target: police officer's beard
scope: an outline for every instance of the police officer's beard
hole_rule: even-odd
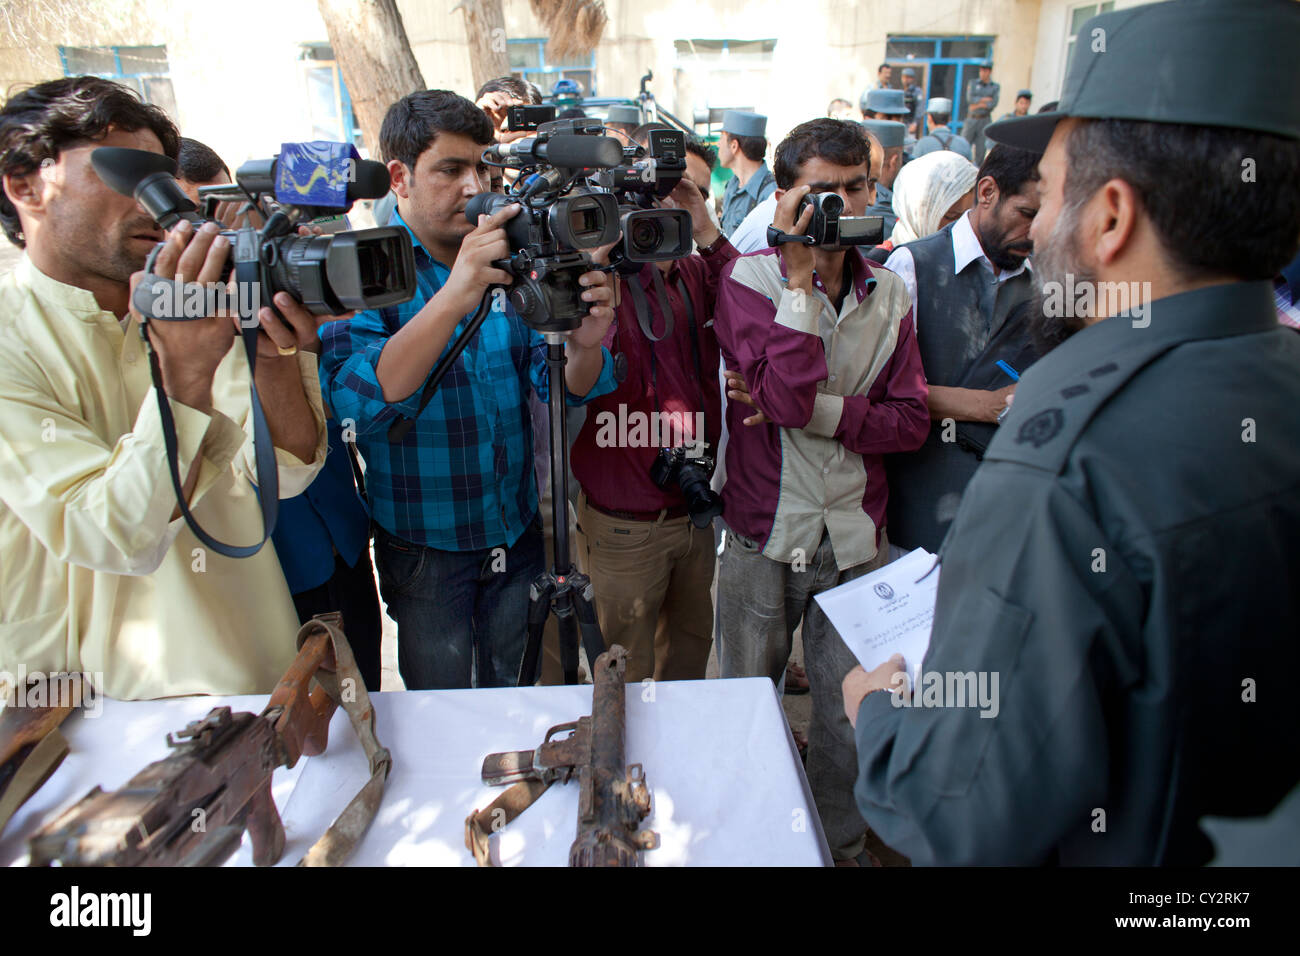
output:
[[[1063,302],[1062,289],[1081,288],[1084,283],[1096,283],[1096,274],[1082,262],[1077,243],[1078,224],[1083,204],[1078,202],[1063,209],[1046,241],[1034,249],[1033,272],[1037,297],[1030,311],[1029,330],[1032,341],[1039,354],[1044,354],[1084,327],[1091,316],[1076,315],[1075,301]],[[1056,307],[1045,309],[1046,299],[1056,297]],[[1067,275],[1072,277],[1072,283],[1067,283]]]

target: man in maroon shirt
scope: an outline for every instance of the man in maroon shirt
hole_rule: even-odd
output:
[[[758,417],[745,404],[729,403],[724,517],[729,531],[718,574],[722,677],[767,676],[778,682],[787,664],[795,628],[800,625],[813,705],[806,768],[833,857],[850,861],[863,851],[865,826],[852,797],[857,765],[853,731],[843,712],[841,681],[856,662],[813,596],[885,564],[888,552],[884,524],[888,488],[881,455],[918,449],[929,432],[927,391],[913,327],[910,297],[901,278],[869,262],[858,248],[786,244],[738,258],[724,270],[717,298],[717,335],[729,369],[742,375]],[[845,215],[862,216],[875,199],[869,145],[859,125],[822,117],[796,127],[776,149],[777,206],[773,226],[788,234],[806,233],[812,209],[795,218],[801,199],[810,193],[837,192],[845,202]]]
[[[705,150],[690,148],[686,175],[663,204],[690,212],[698,252],[685,259],[646,264],[639,273],[620,280],[616,317],[603,344],[626,357],[627,376],[616,390],[588,404],[586,420],[571,450],[571,470],[582,488],[578,503],[578,548],[593,585],[597,615],[606,644],[621,644],[628,650],[627,681],[703,679],[711,642],[713,619],[711,592],[715,555],[712,531],[693,525],[680,484],[674,480],[661,487],[650,475],[661,449],[687,445],[688,464],[715,449],[721,429],[721,402],[718,378],[719,350],[712,323],[718,280],[724,266],[738,255],[710,218],[705,204],[711,171]]]

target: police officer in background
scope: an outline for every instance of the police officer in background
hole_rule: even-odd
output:
[[[973,161],[977,166],[982,164],[986,150],[984,131],[991,121],[991,115],[998,103],[1000,95],[1000,84],[991,81],[992,62],[986,59],[978,68],[978,78],[967,83],[967,113],[962,133],[963,137],[970,143],[973,150]]]
[[[1207,861],[1212,847],[1197,825],[1201,817],[1265,815],[1300,781],[1300,700],[1288,684],[1300,666],[1300,374],[1300,339],[1277,323],[1271,281],[1300,243],[1300,85],[1284,82],[1292,52],[1300,46],[1300,5],[1279,0],[1181,0],[1105,13],[1085,23],[1079,35],[1105,31],[1106,53],[1078,48],[1057,112],[998,123],[989,130],[993,142],[1045,151],[1040,167],[1042,203],[1031,232],[1043,295],[1066,306],[1055,333],[1069,336],[1022,377],[1010,412],[969,485],[943,550],[936,614],[922,673],[998,675],[995,718],[967,706],[930,707],[914,692],[907,708],[889,692],[899,661],[847,675],[843,696],[858,737],[858,807],[883,840],[918,863],[1192,865]],[[1240,64],[1239,90],[1275,89],[1270,98],[1229,95],[1203,64],[1223,60]]]
[[[884,217],[884,236],[890,236],[897,219],[892,207],[892,187],[904,160],[904,143],[906,128],[903,123],[880,120],[864,120],[863,125],[867,131],[876,138],[882,148],[883,156],[881,171],[876,183],[876,202],[865,211],[868,216],[879,215]]]

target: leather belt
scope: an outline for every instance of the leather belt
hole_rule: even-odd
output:
[[[685,505],[680,505],[658,511],[648,512],[636,512],[615,510],[602,507],[588,497],[585,502],[591,509],[608,516],[624,520],[654,522],[662,518],[666,520],[685,517],[690,513]]]

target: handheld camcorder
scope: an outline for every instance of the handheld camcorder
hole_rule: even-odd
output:
[[[245,201],[260,214],[265,225],[224,231],[234,250],[223,281],[239,268],[238,282],[255,275],[257,299],[269,303],[276,292],[285,291],[315,315],[377,308],[410,300],[416,291],[414,252],[409,235],[401,227],[385,227],[315,236],[297,236],[297,226],[319,217],[348,211],[355,200],[380,198],[391,186],[384,164],[359,158],[349,144],[318,142],[285,144],[277,158],[247,162],[236,172],[236,182],[222,191],[204,190],[208,215],[214,202],[232,199]],[[91,162],[102,181],[121,194],[131,196],[166,230],[186,219],[198,226],[206,221],[176,181],[176,164],[166,156],[146,151],[107,147],[92,151]],[[132,303],[142,314],[155,318],[179,318],[153,314],[157,297],[149,282],[141,282]]]
[[[884,216],[851,217],[842,215],[845,203],[838,193],[809,193],[802,199],[795,215],[796,223],[808,206],[813,206],[813,214],[807,230],[803,235],[793,235],[781,232],[774,226],[769,226],[767,237],[770,246],[775,247],[782,243],[795,242],[807,245],[825,247],[874,246],[884,242]]]
[[[588,251],[617,241],[622,233],[621,257],[639,262],[689,255],[690,242],[679,256],[664,255],[654,225],[642,225],[646,218],[622,214],[615,194],[589,183],[592,171],[620,166],[625,154],[617,139],[603,135],[599,119],[572,119],[541,123],[532,137],[489,147],[483,157],[490,164],[520,170],[512,194],[483,193],[472,198],[465,209],[466,219],[476,224],[480,215],[493,213],[514,202],[523,207],[505,226],[511,257],[495,263],[515,278],[507,294],[521,318],[539,332],[564,332],[577,328],[590,307],[582,301],[578,277],[592,268]],[[671,210],[645,210],[652,220]]]

